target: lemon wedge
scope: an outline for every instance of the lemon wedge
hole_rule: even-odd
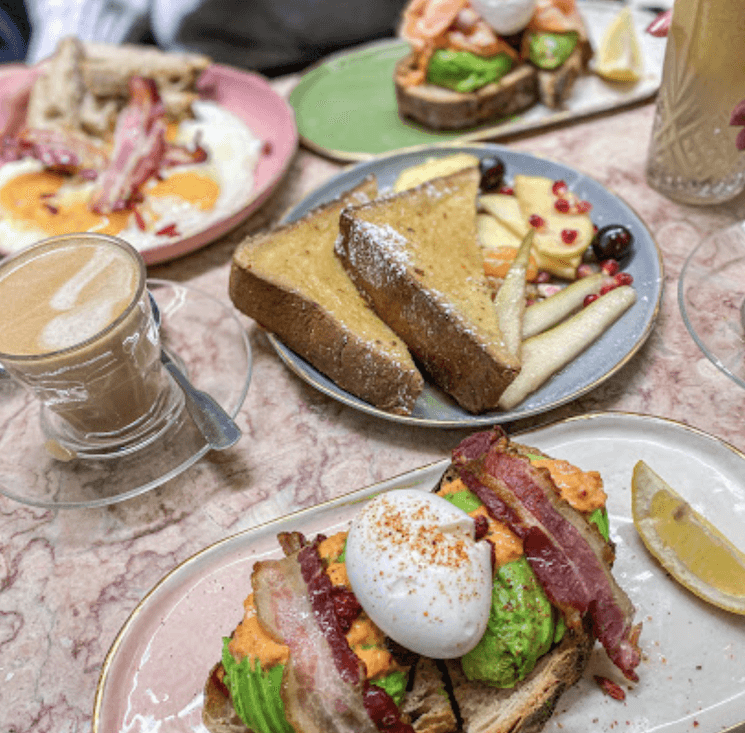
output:
[[[634,524],[648,550],[677,581],[701,598],[719,607],[735,613],[745,615],[745,555],[726,538],[707,520],[697,512],[642,460],[634,468],[632,480],[632,511]]]
[[[638,81],[643,73],[643,58],[630,8],[626,6],[613,20],[607,29],[598,50],[595,65],[595,70],[598,75],[613,81],[629,82]]]

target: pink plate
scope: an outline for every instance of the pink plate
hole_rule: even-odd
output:
[[[198,84],[203,97],[216,102],[245,122],[256,136],[265,141],[266,152],[260,158],[254,174],[254,187],[248,194],[242,208],[233,215],[221,220],[202,231],[181,240],[150,248],[141,253],[149,265],[160,263],[188,253],[214,241],[234,228],[260,207],[273,191],[287,171],[298,144],[298,136],[293,109],[271,87],[265,78],[257,74],[214,63],[205,71]],[[23,65],[7,65],[0,73],[0,134],[11,133],[23,124],[29,91],[37,70]]]

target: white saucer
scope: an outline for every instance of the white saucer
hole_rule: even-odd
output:
[[[181,473],[207,453],[209,447],[184,410],[154,442],[131,454],[103,460],[76,460],[66,463],[53,459],[43,447],[45,439],[41,429],[39,403],[14,382],[0,379],[0,493],[22,503],[48,508],[77,508],[109,505],[138,495],[157,487]],[[252,356],[246,331],[230,307],[203,292],[183,284],[161,280],[149,280],[147,285],[160,307],[162,340],[195,385],[213,396],[233,418],[245,400],[251,376]]]

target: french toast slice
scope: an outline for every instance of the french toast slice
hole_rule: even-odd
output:
[[[243,241],[234,252],[228,292],[237,308],[276,335],[287,346],[335,382],[338,386],[380,409],[399,414],[409,414],[423,388],[423,379],[403,341],[375,315],[349,278],[334,253],[340,212],[350,202],[359,203],[375,196],[378,187],[374,180],[367,180],[343,197],[316,209],[298,221]]]
[[[402,192],[342,210],[340,221],[340,236],[336,244],[336,252],[353,281],[369,301],[375,311],[403,340],[437,385],[452,396],[465,409],[475,414],[496,409],[501,394],[520,370],[519,360],[505,349],[490,291],[484,274],[482,255],[476,238],[476,199],[480,177],[477,167],[471,167]]]

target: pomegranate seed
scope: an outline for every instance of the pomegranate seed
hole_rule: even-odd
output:
[[[566,182],[562,180],[556,180],[552,186],[552,191],[554,195],[559,196],[565,193],[568,189]]]
[[[511,187],[502,187],[499,192],[500,193],[507,195],[514,195],[514,189]]]
[[[535,282],[539,284],[546,283],[550,282],[552,278],[551,274],[546,271],[541,271],[536,274]]]
[[[610,281],[612,282],[607,282],[602,285],[600,291],[601,296],[606,294],[617,287],[616,281]]]
[[[564,198],[558,198],[554,203],[554,208],[558,211],[562,213],[568,213],[570,209],[570,204],[568,200]]]
[[[578,231],[573,229],[564,229],[561,233],[561,239],[565,244],[570,245],[574,243],[578,235]]]
[[[529,224],[535,228],[540,228],[545,226],[545,220],[540,216],[536,214],[531,214],[529,218]]]
[[[581,263],[577,269],[576,275],[578,279],[586,277],[595,273],[595,270],[591,264],[587,263]]]
[[[583,302],[583,306],[586,307],[599,298],[599,294],[589,294],[584,298]]]
[[[607,275],[611,276],[616,275],[619,271],[620,267],[618,261],[614,259],[607,259],[600,263],[601,271]]]
[[[592,204],[588,201],[584,200],[579,200],[576,205],[576,209],[577,213],[585,213],[589,212],[592,208]]]
[[[614,279],[617,285],[621,286],[624,285],[631,285],[633,282],[633,276],[626,272],[620,272],[616,274]]]

